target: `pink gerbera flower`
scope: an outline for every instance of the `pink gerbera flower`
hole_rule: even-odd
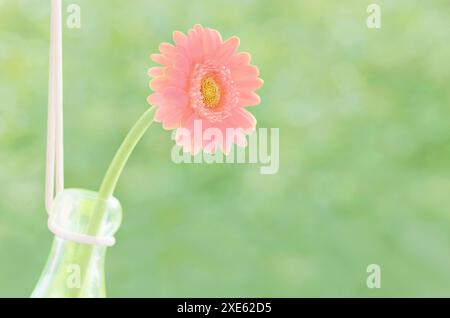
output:
[[[243,107],[259,105],[261,98],[254,92],[263,85],[263,81],[258,78],[259,74],[258,68],[250,64],[250,55],[246,53],[237,53],[240,41],[238,37],[233,37],[223,42],[220,33],[216,30],[196,25],[186,35],[176,30],[173,34],[174,45],[167,43],[163,43],[159,45],[160,54],[152,54],[151,59],[163,66],[150,68],[149,75],[153,78],[150,83],[150,87],[155,92],[148,98],[148,102],[156,107],[155,121],[162,123],[165,130],[177,129],[176,136],[176,142],[183,147],[184,151],[196,154],[201,148],[210,153],[219,149],[228,154],[233,143],[246,147],[246,135],[254,131],[256,124],[256,118]],[[204,137],[204,133],[212,128],[219,132],[210,134],[208,138]]]

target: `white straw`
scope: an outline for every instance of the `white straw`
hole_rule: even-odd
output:
[[[49,74],[48,111],[47,148],[46,170],[45,203],[47,213],[50,213],[55,195],[64,189],[64,173],[63,136],[63,87],[62,83],[63,79],[62,60],[62,13],[61,0],[51,0],[51,24],[50,47]]]
[[[47,153],[46,168],[45,203],[46,209],[49,216],[48,224],[49,230],[62,239],[83,244],[107,246],[111,246],[115,244],[115,237],[107,236],[90,236],[72,232],[67,230],[59,225],[51,214],[55,196],[64,189],[64,166],[63,131],[63,80],[62,57],[62,13],[61,0],[52,0],[51,17],[50,51],[49,74],[48,109]]]

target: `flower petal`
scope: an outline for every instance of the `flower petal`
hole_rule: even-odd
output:
[[[153,67],[148,70],[148,75],[154,77],[160,76],[163,75],[164,71],[162,67]]]
[[[171,64],[171,60],[165,56],[161,54],[153,54],[150,56],[153,61],[159,64],[168,66],[169,65]]]
[[[195,29],[191,29],[188,33],[188,53],[190,58],[193,63],[197,63],[201,61],[202,57],[202,52],[203,46],[201,40],[201,35],[200,33],[199,35]]]
[[[240,92],[238,105],[243,107],[250,106],[255,106],[259,104],[260,104],[261,100],[259,96],[256,93],[252,92]]]
[[[203,40],[203,44],[204,54],[206,58],[208,58],[214,56],[220,43],[220,39],[215,32],[211,29],[207,27],[204,31]]]
[[[257,78],[253,79],[252,79],[237,81],[236,84],[237,89],[242,92],[245,91],[253,91],[258,89],[262,87],[264,83],[261,79]]]
[[[251,131],[254,130],[257,122],[256,118],[249,112],[242,108],[237,108],[233,113],[233,122],[235,125],[234,129],[235,128],[240,128],[247,132],[247,131]]]
[[[166,76],[171,85],[184,89],[186,87],[188,79],[186,75],[180,70],[174,67],[168,67],[166,71]]]
[[[162,89],[169,83],[166,77],[164,76],[160,76],[155,78],[150,81],[150,88],[155,91],[159,91]]]
[[[197,57],[199,60],[200,61],[204,60],[204,49],[203,51],[204,44],[203,46],[204,38],[204,34],[205,32],[202,26],[198,24],[196,24],[193,28],[196,34],[196,45],[195,49],[198,56]]]
[[[162,93],[164,97],[166,105],[176,106],[180,107],[184,107],[188,105],[188,96],[186,92],[180,88],[171,86],[172,87],[165,88],[163,92]]]
[[[241,52],[236,55],[232,56],[228,64],[229,68],[233,71],[235,71],[235,69],[240,67],[243,65],[250,64],[251,58],[250,54],[246,52]]]
[[[161,54],[169,58],[173,58],[175,56],[176,52],[176,48],[172,44],[166,43],[162,43],[159,45],[159,49],[161,53]]]
[[[259,74],[259,70],[256,66],[250,65],[242,65],[238,67],[237,67],[232,70],[232,76],[235,81],[258,78]]]
[[[179,31],[174,31],[173,34],[173,40],[177,46],[184,46],[186,44],[187,40],[187,38],[185,34]]]
[[[188,57],[185,54],[181,53],[177,53],[175,60],[174,67],[181,71],[182,72],[186,75],[189,74],[190,70],[190,65]]]
[[[147,98],[147,102],[151,105],[157,107],[159,107],[163,105],[164,103],[164,98],[162,94],[160,93],[153,93]]]
[[[223,43],[218,52],[216,57],[218,62],[221,64],[224,64],[228,62],[234,54],[238,48],[240,44],[240,40],[237,36],[233,36]]]
[[[178,105],[171,104],[166,102],[163,107],[158,107],[155,114],[155,121],[163,124],[163,129],[169,130],[177,128],[182,127],[183,118],[188,114],[192,113],[191,109],[187,107],[181,107]]]

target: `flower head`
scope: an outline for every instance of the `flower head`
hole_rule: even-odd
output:
[[[250,64],[250,56],[247,52],[237,53],[240,41],[238,37],[233,37],[223,42],[220,33],[216,30],[196,25],[186,35],[178,31],[173,32],[174,45],[167,43],[163,43],[159,45],[160,54],[151,55],[152,60],[161,65],[150,69],[148,74],[152,77],[150,88],[155,92],[148,97],[148,102],[156,107],[155,121],[162,123],[165,130],[177,129],[176,136],[176,142],[183,147],[184,151],[195,154],[201,149],[211,153],[219,149],[228,154],[233,143],[246,147],[246,135],[252,132],[256,125],[256,118],[243,107],[259,105],[261,98],[254,92],[263,85],[263,81],[258,78],[259,74],[258,68]],[[204,137],[206,131],[212,129],[217,133],[210,133],[208,138]]]

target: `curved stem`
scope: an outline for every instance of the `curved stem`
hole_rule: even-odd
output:
[[[146,111],[131,129],[118,150],[112,162],[111,163],[103,180],[99,192],[99,202],[96,209],[94,210],[94,214],[90,224],[88,233],[95,236],[103,219],[104,210],[104,206],[100,203],[105,201],[112,196],[116,187],[119,178],[131,154],[139,141],[154,121],[154,115],[155,109],[152,107]]]
[[[98,200],[93,212],[88,228],[88,233],[93,236],[97,235],[102,223],[106,209],[106,202],[113,194],[120,176],[131,154],[139,141],[154,121],[154,116],[155,108],[153,106],[145,112],[131,129],[121,145],[109,167],[100,187]],[[91,260],[91,256],[93,252],[93,246],[89,246],[81,256],[79,260],[81,268],[89,268],[88,265]],[[87,273],[83,274],[81,287],[79,297],[84,297],[83,293],[85,281],[85,277],[88,277]]]
[[[128,134],[117,152],[104,178],[99,191],[100,198],[106,199],[112,196],[121,173],[132,152],[141,138],[153,122],[155,109],[152,107],[145,112],[132,128]]]

